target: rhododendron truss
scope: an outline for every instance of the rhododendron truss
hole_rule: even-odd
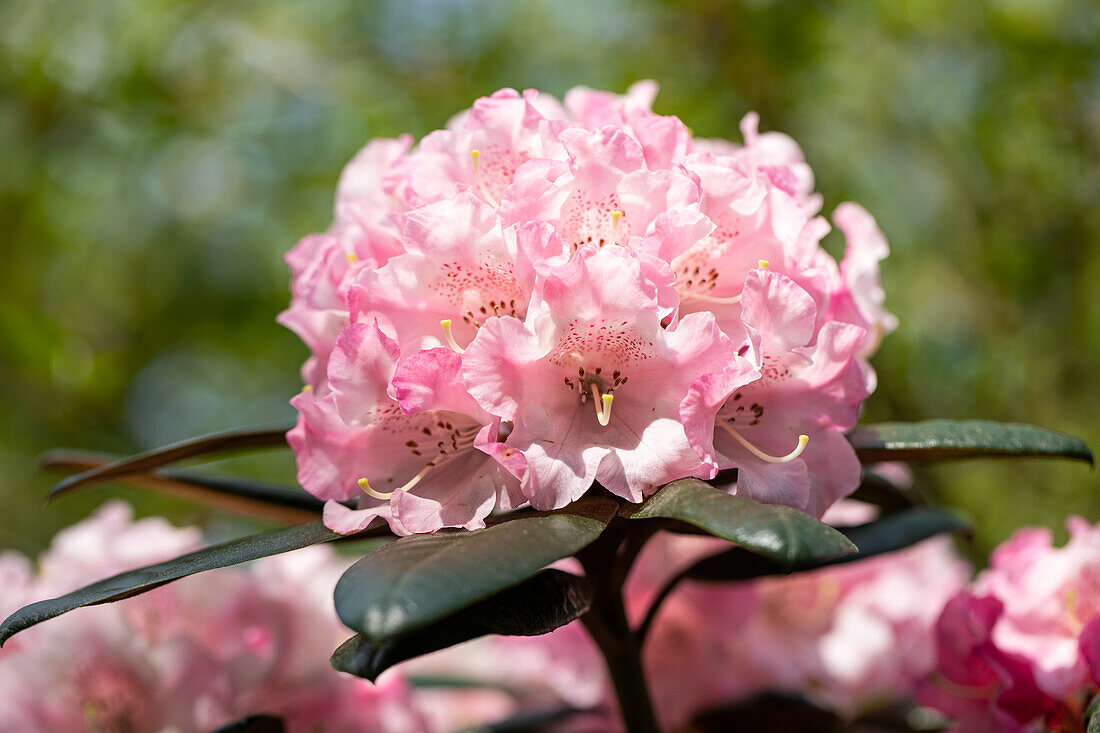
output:
[[[295,299],[283,319],[314,351],[303,372],[308,390],[293,400],[302,417],[289,439],[297,454],[301,485],[327,502],[326,523],[339,532],[355,531],[381,516],[399,533],[481,527],[492,508],[560,509],[596,484],[633,503],[678,477],[713,478],[721,468],[740,471],[722,490],[805,510],[817,516],[859,485],[859,462],[844,437],[875,381],[866,359],[896,321],[883,309],[877,264],[888,252],[873,218],[853,203],[837,210],[849,247],[840,267],[820,246],[829,228],[798,145],[783,135],[757,133],[755,116],[744,121],[745,145],[695,141],[681,121],[651,112],[653,85],[640,83],[623,97],[576,88],[563,103],[534,92],[498,91],[414,148],[401,140],[373,142],[347,167],[338,190],[335,223],[326,235],[310,235],[289,254]],[[461,377],[443,386],[435,369],[397,367],[439,346],[456,352]],[[423,401],[413,407],[399,395],[442,390],[465,417],[437,420]],[[360,369],[380,351],[393,352],[393,369]]]
[[[839,264],[821,245],[830,228],[810,167],[796,143],[746,114],[739,142],[696,138],[679,118],[654,113],[655,84],[642,81],[621,95],[576,87],[560,100],[532,90],[495,92],[422,139],[373,140],[354,157],[339,179],[330,229],[304,238],[288,254],[292,302],[279,319],[309,347],[294,426],[231,429],[114,461],[97,454],[51,452],[44,465],[72,473],[50,492],[55,497],[111,480],[281,522],[277,529],[200,548],[177,546],[178,557],[129,555],[128,529],[114,542],[90,535],[94,553],[120,561],[85,564],[77,551],[42,568],[69,580],[4,597],[12,613],[0,627],[0,640],[79,607],[130,598],[207,570],[346,539],[356,554],[330,593],[348,638],[333,651],[316,631],[324,622],[270,613],[266,601],[235,603],[230,632],[202,634],[200,662],[237,669],[239,658],[278,656],[289,624],[298,672],[331,652],[332,667],[371,682],[333,682],[331,711],[308,719],[324,730],[339,730],[347,697],[398,706],[401,730],[448,730],[465,725],[572,731],[754,730],[771,693],[820,722],[793,729],[840,729],[882,704],[898,705],[915,679],[928,677],[920,698],[961,721],[1079,722],[1100,658],[1095,583],[1085,577],[1095,532],[1073,524],[1072,562],[1013,560],[1050,543],[1030,533],[995,558],[993,569],[968,590],[946,534],[966,528],[956,515],[925,505],[903,462],[1020,455],[1093,460],[1082,440],[1041,428],[976,420],[857,425],[862,404],[877,386],[869,359],[898,321],[887,311],[878,273],[888,245],[873,216],[853,202],[840,204],[830,215],[846,244]],[[192,642],[164,653],[163,629],[194,627],[186,612],[155,613],[140,634],[97,629],[94,639],[123,639],[114,680],[138,697],[184,701],[171,670],[190,669]],[[226,702],[239,681],[194,671],[215,686],[201,724],[268,712],[294,730],[312,685],[291,674],[255,681],[246,707]],[[169,466],[184,459],[290,446],[297,461],[297,488]],[[135,730],[160,725],[156,710],[137,705],[126,723]],[[312,578],[305,572],[268,581],[290,597]],[[63,675],[50,651],[42,651],[38,681]],[[4,561],[0,574],[19,589],[30,569]],[[160,657],[178,655],[181,666],[158,675]],[[386,672],[419,656],[404,679]],[[82,633],[57,624],[57,644]],[[100,694],[77,685],[64,688],[84,700]],[[456,680],[447,670],[468,670],[475,679]],[[98,641],[81,651],[94,664]]]

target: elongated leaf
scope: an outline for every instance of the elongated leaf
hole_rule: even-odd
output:
[[[915,488],[900,488],[880,474],[869,468],[864,468],[860,485],[849,498],[872,504],[879,507],[888,512],[895,512],[922,505],[926,503],[924,498]]]
[[[785,566],[762,557],[751,555],[737,548],[701,560],[683,573],[684,577],[700,580],[717,580],[721,581],[746,580],[798,571],[805,571],[833,565],[852,562],[903,549],[938,534],[966,532],[969,528],[966,522],[951,512],[936,507],[917,507],[878,519],[865,524],[839,530],[860,550],[856,553],[819,561],[804,562],[794,566]]]
[[[0,626],[0,645],[14,634],[36,624],[80,607],[115,601],[143,593],[162,585],[196,573],[246,562],[260,558],[278,554],[337,539],[342,537],[328,530],[319,520],[311,523],[282,528],[209,547],[163,562],[115,575],[56,598],[33,603],[11,614]]]
[[[374,681],[381,672],[397,663],[489,634],[529,636],[545,634],[578,618],[588,610],[591,602],[591,591],[585,579],[561,571],[550,569],[434,623],[405,634],[374,642],[363,634],[355,635],[338,648],[330,660],[336,669]]]
[[[447,531],[401,538],[363,557],[344,573],[335,590],[336,611],[343,622],[375,643],[422,628],[529,578],[552,562],[572,555],[596,539],[616,512],[617,504],[601,499],[581,500],[568,506],[567,512],[514,520],[475,531]]]
[[[117,477],[110,480],[126,485],[182,498],[248,516],[257,516],[284,522],[300,523],[315,519],[321,515],[324,503],[300,488],[274,484],[241,477],[215,475],[185,470],[162,469],[148,473],[136,473]],[[117,461],[115,457],[103,454],[62,450],[54,450],[43,454],[38,461],[41,468],[71,471],[87,471]]]
[[[914,423],[884,423],[862,426],[849,433],[848,438],[863,462],[899,460],[908,461],[935,461],[979,457],[1045,457],[1074,459],[1094,463],[1093,454],[1085,442],[1073,436],[1029,425],[976,420],[955,421],[949,420],[931,420]]]
[[[745,550],[763,556],[783,565],[795,565],[821,561],[856,551],[856,547],[838,531],[803,512],[784,506],[763,504],[744,497],[727,494],[697,479],[683,479],[668,484],[648,499],[631,515],[632,519],[673,519],[693,525],[713,535],[735,543]]]
[[[68,477],[54,486],[47,495],[51,498],[82,487],[136,473],[147,473],[157,468],[189,458],[256,448],[265,448],[286,446],[285,435],[291,426],[244,428],[221,432],[186,440],[152,450]]]
[[[1096,695],[1092,700],[1087,707],[1084,714],[1084,721],[1086,725],[1086,733],[1100,733],[1100,695]]]

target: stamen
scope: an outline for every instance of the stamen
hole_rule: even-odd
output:
[[[347,262],[352,265],[356,264],[358,260],[358,255],[354,252],[348,252],[346,255]]]
[[[447,343],[453,351],[459,354],[463,354],[466,350],[459,346],[453,336],[452,329],[452,319],[444,319],[439,322],[443,332]]]
[[[308,392],[313,390],[313,386],[309,384],[305,384],[302,388],[303,393],[304,392]]]
[[[725,422],[719,421],[717,424],[724,429],[746,448],[751,453],[758,458],[766,462],[776,464],[782,464],[795,460],[801,455],[809,441],[809,436],[804,434],[800,435],[798,440],[798,444],[795,449],[785,456],[773,456],[762,451],[747,440]]]
[[[711,302],[719,304],[735,304],[741,301],[742,295],[740,294],[730,297],[718,297],[700,293],[690,292],[684,294],[683,297],[697,299],[708,302]]]
[[[480,169],[479,163],[480,151],[476,149],[470,151],[470,154],[473,166],[474,174],[479,190],[484,198],[494,207],[499,207],[499,203],[490,193],[483,179]]]
[[[758,260],[758,267],[766,269],[770,266],[768,265],[770,264],[768,260],[760,259],[762,260]]]
[[[389,492],[379,492],[371,487],[367,478],[365,477],[358,479],[357,483],[365,493],[374,498],[384,501],[388,501],[397,490],[408,491],[420,482],[420,481],[436,464],[430,463],[411,479],[399,488]]]
[[[593,382],[590,386],[591,393],[593,397],[594,404],[598,421],[601,426],[606,427],[610,422],[612,402],[614,397],[612,393],[599,394],[598,385]]]
[[[610,240],[609,244],[617,244],[617,238],[619,223],[624,213],[622,210],[616,210],[611,212],[612,222]]]

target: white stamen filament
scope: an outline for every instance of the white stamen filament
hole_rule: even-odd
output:
[[[597,420],[601,426],[606,427],[610,421],[613,398],[613,394],[607,393],[600,395],[597,384],[593,382],[590,387],[591,392],[595,405]]]
[[[682,296],[686,298],[693,298],[708,302],[720,304],[735,304],[741,302],[742,294],[729,297],[720,297],[694,292],[688,292]]]
[[[738,432],[723,421],[719,421],[717,424],[724,429],[747,449],[751,453],[758,458],[766,462],[776,464],[782,464],[795,460],[801,455],[809,441],[808,435],[803,434],[798,437],[798,444],[795,449],[785,456],[773,456],[762,451],[747,440]]]
[[[480,169],[479,163],[480,151],[474,148],[470,153],[476,182],[481,193],[488,203],[495,207],[499,207],[499,203],[490,193],[483,179]]]
[[[463,354],[466,350],[457,344],[452,332],[452,319],[442,319],[440,323],[446,341],[449,347],[458,354]]]
[[[388,501],[392,496],[396,490],[388,492],[379,492],[371,487],[367,478],[363,477],[356,482],[365,493],[374,498],[384,501]],[[429,464],[411,479],[397,490],[407,491],[415,486],[434,466],[434,464]]]
[[[620,210],[616,210],[611,212],[612,221],[610,239],[609,244],[617,244],[617,239],[619,224],[624,212]]]

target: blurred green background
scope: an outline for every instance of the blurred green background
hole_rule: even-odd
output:
[[[0,545],[36,553],[53,533],[113,493],[135,500],[143,513],[163,511],[176,520],[225,520],[192,505],[101,487],[42,508],[50,477],[35,472],[36,454],[57,445],[126,453],[225,427],[289,419],[305,348],[272,320],[289,299],[282,255],[301,235],[327,227],[335,181],[342,166],[369,137],[434,130],[475,98],[504,86],[540,88],[558,94],[577,84],[622,91],[634,79],[655,78],[663,85],[656,110],[681,116],[699,136],[734,137],[742,114],[759,110],[763,128],[789,132],[803,145],[830,210],[842,200],[856,199],[877,216],[894,249],[884,273],[889,305],[902,321],[876,358],[881,387],[867,405],[867,419],[986,418],[1032,422],[1081,435],[1100,448],[1100,292],[1100,12],[1091,0],[755,2],[624,0],[371,0],[313,0],[230,2],[7,0],[0,7]],[[921,484],[977,519],[977,552],[983,552],[1022,522],[1058,526],[1069,511],[1100,520],[1098,479],[1081,465],[1026,461],[945,465],[918,475]],[[293,476],[288,454],[270,453],[235,462],[233,468],[275,477]]]

